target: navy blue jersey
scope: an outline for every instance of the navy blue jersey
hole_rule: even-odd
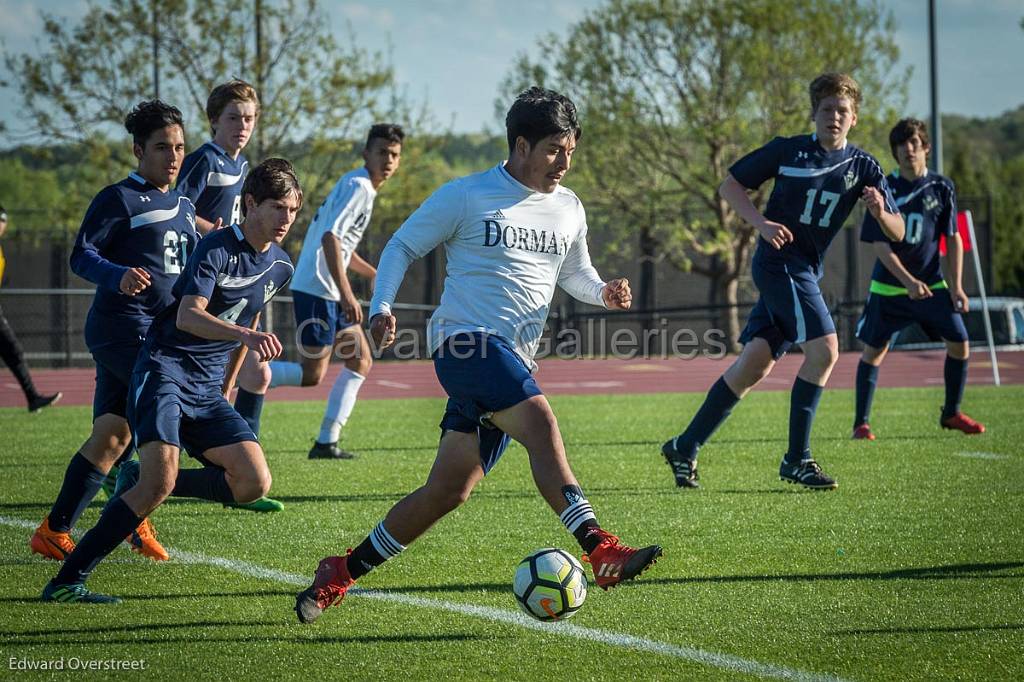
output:
[[[177,189],[195,204],[197,216],[214,223],[220,218],[224,227],[241,222],[241,193],[244,180],[248,170],[248,162],[241,153],[235,160],[224,150],[210,140],[185,157],[178,179]]]
[[[171,288],[198,240],[195,228],[195,209],[190,200],[175,190],[162,192],[133,171],[125,180],[105,188],[94,198],[85,215],[70,258],[71,269],[77,275],[97,285],[86,336],[87,345],[91,348],[110,342],[143,337],[156,314],[172,302]],[[152,284],[134,297],[120,293],[120,281],[130,267],[143,268],[150,276]]]
[[[924,176],[915,180],[908,180],[894,173],[887,178],[896,198],[896,203],[903,215],[906,226],[905,238],[899,242],[890,242],[891,249],[912,276],[930,286],[942,282],[943,278],[940,265],[939,244],[940,235],[954,236],[957,230],[955,189],[951,180],[939,174],[927,172]],[[889,241],[874,218],[866,213],[862,227],[861,240],[866,242]],[[872,279],[880,283],[903,287],[902,283],[878,259],[873,270]]]
[[[755,189],[773,177],[775,181],[764,215],[767,219],[785,225],[793,234],[795,240],[777,251],[762,239],[758,239],[758,248],[773,257],[793,259],[816,268],[820,265],[828,247],[867,186],[875,187],[884,195],[887,211],[895,214],[897,209],[882,168],[870,154],[850,144],[839,150],[827,151],[820,146],[815,135],[803,135],[787,138],[777,137],[764,146],[743,157],[730,168],[731,175],[747,189]]]
[[[239,225],[214,232],[202,239],[172,290],[174,301],[154,321],[134,371],[158,371],[168,376],[181,386],[199,393],[219,393],[229,355],[239,346],[238,342],[205,339],[179,329],[176,322],[181,299],[186,296],[202,296],[208,300],[206,311],[218,319],[249,328],[257,315],[291,279],[294,269],[286,252],[273,242],[265,252],[258,252],[246,241]]]

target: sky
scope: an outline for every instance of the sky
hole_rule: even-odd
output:
[[[499,83],[507,75],[515,58],[523,52],[538,60],[545,53],[539,40],[551,32],[570,41],[570,27],[584,14],[602,5],[601,0],[364,0],[321,0],[340,39],[347,38],[346,23],[353,28],[358,44],[370,51],[390,52],[397,81],[415,101],[426,103],[437,119],[457,132],[499,131],[494,109]],[[939,50],[939,97],[941,112],[983,117],[995,116],[1024,102],[1024,32],[1020,25],[1024,9],[1022,0],[937,0]],[[927,27],[927,0],[882,0],[895,17],[902,64],[913,66],[907,114],[925,117],[929,114],[929,81]],[[76,25],[86,13],[87,0],[0,0],[0,45],[7,53],[38,53],[43,46],[40,8]],[[0,119],[11,129],[19,128],[17,95],[9,90],[0,94]],[[10,74],[0,64],[0,80],[8,80]]]

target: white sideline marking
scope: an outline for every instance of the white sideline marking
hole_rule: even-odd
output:
[[[397,592],[364,589],[356,587],[349,590],[348,595],[374,599],[409,606],[446,611],[543,632],[571,637],[638,651],[643,651],[696,662],[713,667],[762,677],[807,682],[844,682],[839,677],[808,672],[760,662],[735,656],[604,630],[567,623],[542,623],[518,612],[482,606],[418,597]],[[302,587],[309,586],[310,577],[269,568],[246,562],[170,548],[166,548],[172,558],[184,564],[195,565],[208,565],[250,577]],[[0,516],[0,525],[35,530],[37,524],[26,520]]]
[[[381,386],[405,390],[409,390],[413,387],[409,384],[387,380],[376,380],[376,383]]]
[[[571,389],[582,388],[589,388],[593,389],[622,387],[626,383],[619,381],[612,380],[610,381],[586,381],[542,382],[545,388]]]
[[[992,460],[999,460],[1008,459],[1009,455],[985,452],[956,452],[956,456],[979,459]]]

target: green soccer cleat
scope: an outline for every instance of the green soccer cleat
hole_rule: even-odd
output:
[[[106,476],[101,485],[101,488],[108,500],[113,498],[115,494],[117,480],[119,472],[119,467],[115,465],[111,469]]]
[[[42,601],[48,602],[71,603],[112,604],[118,604],[122,602],[119,598],[93,592],[86,588],[83,583],[76,583],[59,585],[49,582],[45,587],[41,597]]]
[[[223,504],[227,508],[234,508],[261,513],[267,513],[283,511],[284,507],[283,503],[267,497],[263,497],[248,503],[237,503]]]

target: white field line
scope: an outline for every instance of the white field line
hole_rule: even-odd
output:
[[[515,611],[435,599],[429,599],[396,592],[356,588],[351,589],[348,594],[355,597],[369,598],[403,605],[445,611],[562,636],[602,643],[621,648],[652,653],[695,662],[716,668],[766,678],[812,682],[842,682],[841,678],[768,664],[748,659],[611,631],[581,626],[569,623],[542,623]],[[167,548],[171,558],[184,564],[212,566],[249,577],[282,583],[305,588],[311,581],[312,569],[308,577],[236,560]],[[34,530],[37,524],[23,519],[0,516],[0,525],[23,529]]]
[[[404,390],[408,390],[412,389],[412,385],[405,383],[398,382],[389,380],[376,380],[377,385],[386,387]]]
[[[1009,459],[1009,455],[985,452],[958,452],[954,455],[961,457],[978,459],[989,460],[998,460]]]

